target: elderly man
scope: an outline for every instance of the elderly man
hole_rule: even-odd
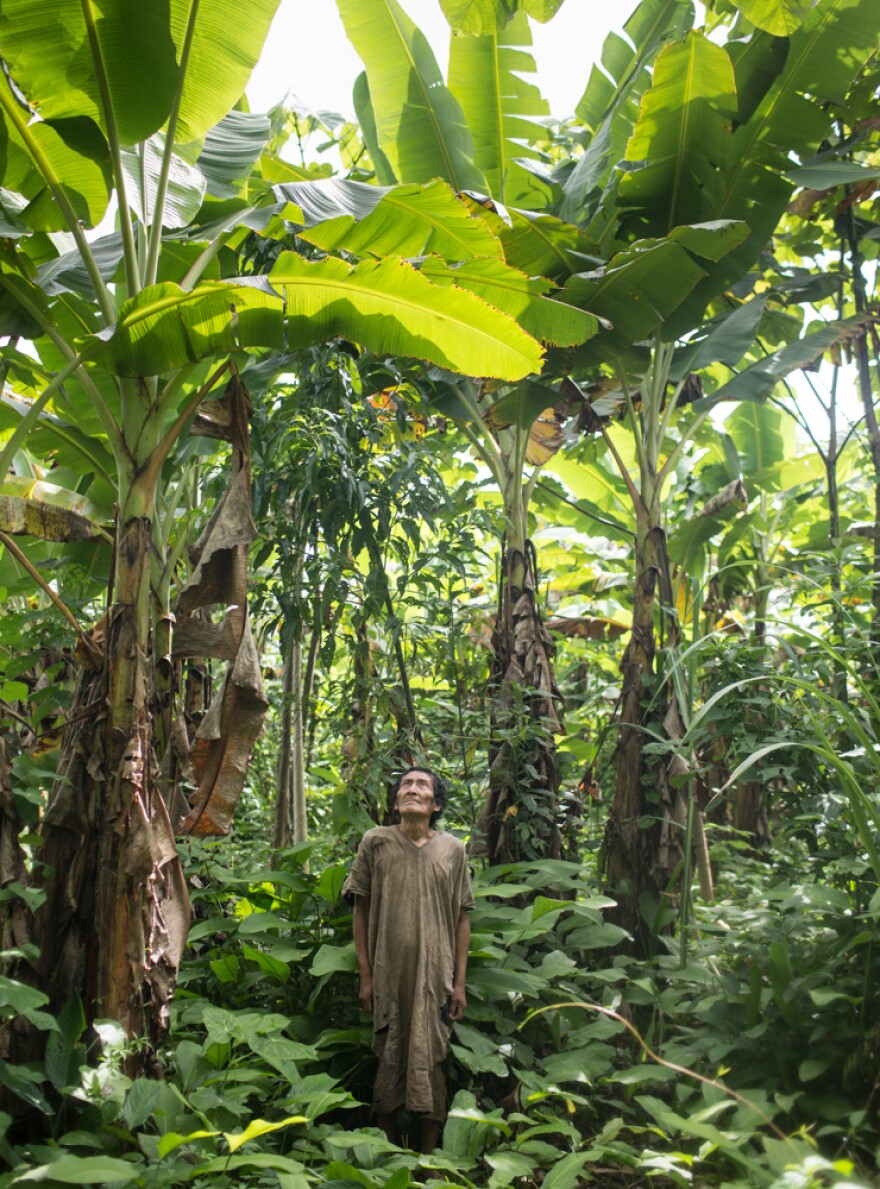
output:
[[[470,932],[468,912],[474,905],[464,847],[458,840],[434,828],[446,802],[446,790],[439,778],[428,769],[412,768],[403,774],[388,803],[400,820],[395,826],[373,828],[364,835],[343,892],[354,897],[354,939],[360,972],[360,1002],[374,1016],[373,1049],[379,1060],[372,1107],[380,1127],[393,1143],[397,1140],[395,1113],[402,1106],[420,1116],[420,1149],[427,1154],[436,1147],[440,1124],[446,1116],[446,1086],[443,1065],[453,1022],[462,1019],[466,1010],[465,978]]]

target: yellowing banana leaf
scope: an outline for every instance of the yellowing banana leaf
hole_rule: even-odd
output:
[[[396,0],[336,0],[348,36],[365,65],[378,145],[398,181],[425,182],[441,176],[457,190],[472,189],[485,192],[485,181],[473,163],[473,143],[458,102],[445,85],[430,45]]]
[[[278,296],[251,285],[208,282],[192,292],[185,292],[175,284],[166,283],[147,287],[121,307],[117,323],[105,346],[95,356],[116,375],[132,376],[160,375],[179,366],[221,353],[231,353],[244,347],[257,346],[280,350],[283,345],[282,304]]]
[[[521,76],[535,73],[535,63],[527,48],[533,43],[528,20],[524,13],[518,13],[501,29],[493,23],[478,36],[453,37],[451,41],[448,80],[450,89],[459,102],[473,137],[475,163],[484,176],[490,193],[506,204],[529,209],[546,209],[552,197],[552,188],[517,163],[517,158],[542,158],[531,146],[547,137],[547,129],[536,119],[550,114],[549,106],[533,83],[527,81]]]
[[[438,179],[424,186],[408,184],[387,188],[334,180],[324,182],[302,183],[277,187],[277,193],[299,206],[307,223],[301,237],[327,251],[343,250],[359,256],[421,256],[434,253],[450,261],[470,260],[476,257],[502,257],[502,246],[483,218],[471,211],[446,183]],[[323,220],[316,226],[307,226],[317,218]]]
[[[557,286],[542,277],[531,278],[499,261],[477,260],[453,267],[433,258],[423,262],[420,272],[436,283],[451,283],[475,293],[516,320],[529,334],[545,343],[561,346],[576,346],[597,334],[600,327],[599,318],[552,298]]]
[[[338,336],[349,338],[376,352],[413,356],[465,374],[513,380],[541,369],[542,348],[509,317],[463,289],[433,285],[403,260],[393,258],[351,266],[333,257],[310,263],[294,253],[283,253],[268,277],[256,278],[253,283],[206,283],[188,294],[172,283],[148,287],[122,307],[116,327],[95,357],[118,375],[155,375],[212,355],[253,347],[277,350],[305,346]]]
[[[0,530],[13,535],[27,535],[48,541],[61,542],[83,541],[108,536],[102,525],[108,518],[86,497],[54,484],[21,476],[9,476],[0,485]]]
[[[313,264],[290,252],[281,256],[267,279],[284,294],[289,342],[300,347],[342,334],[376,351],[422,358],[450,370],[470,375],[515,380],[541,369],[542,357],[541,346],[505,314],[493,308],[476,295],[452,286],[433,285],[403,260],[392,258],[350,266],[332,257]]]

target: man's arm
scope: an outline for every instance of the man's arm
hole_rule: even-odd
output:
[[[450,1018],[453,1022],[461,1020],[464,1016],[467,1005],[465,987],[466,972],[471,932],[470,918],[467,910],[461,909],[455,932],[455,945],[453,987],[452,995],[450,1001]]]
[[[372,1014],[373,1008],[372,973],[369,957],[368,944],[371,897],[356,895],[353,917],[353,932],[355,949],[360,973],[359,998],[363,1010]]]

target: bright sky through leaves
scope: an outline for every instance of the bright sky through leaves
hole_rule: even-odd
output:
[[[352,115],[351,87],[362,66],[344,32],[334,0],[318,0],[306,6],[299,0],[282,0],[248,93],[253,110],[266,110],[292,91],[304,105],[314,110],[332,110]],[[555,117],[571,116],[587,82],[592,64],[597,60],[606,34],[613,27],[621,26],[634,4],[596,3],[591,0],[566,0],[557,15],[545,26],[533,23],[534,55],[538,68],[537,82]],[[402,0],[403,7],[425,34],[445,75],[450,30],[437,0]]]

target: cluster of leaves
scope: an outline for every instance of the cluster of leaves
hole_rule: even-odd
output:
[[[826,883],[794,883],[754,861],[725,855],[731,872],[716,903],[699,911],[686,964],[671,944],[646,963],[617,952],[621,932],[602,918],[611,902],[597,893],[591,866],[547,861],[476,872],[468,1020],[457,1027],[450,1051],[451,1108],[439,1151],[424,1157],[390,1144],[369,1122],[370,1022],[358,1012],[349,912],[339,898],[346,865],[337,858],[315,876],[304,867],[314,846],[294,847],[275,870],[235,876],[213,842],[193,853],[191,875],[201,887],[163,1080],[128,1079],[120,1068],[126,1040],[111,1023],[95,1028],[102,1055],[96,1067],[85,1065],[84,1016],[73,1001],[56,1021],[39,1009],[44,996],[4,980],[3,1011],[23,1013],[52,1033],[45,1068],[4,1069],[4,1082],[38,1111],[56,1115],[52,1141],[30,1144],[12,1128],[1,1143],[11,1170],[0,1184],[264,1185],[405,1188],[414,1183],[493,1189],[540,1184],[567,1189],[622,1174],[662,1185],[719,1184],[734,1187],[854,1185],[878,1141],[871,1106],[874,1076],[870,1022],[878,1019],[875,937],[880,905],[855,903],[850,892]]]

